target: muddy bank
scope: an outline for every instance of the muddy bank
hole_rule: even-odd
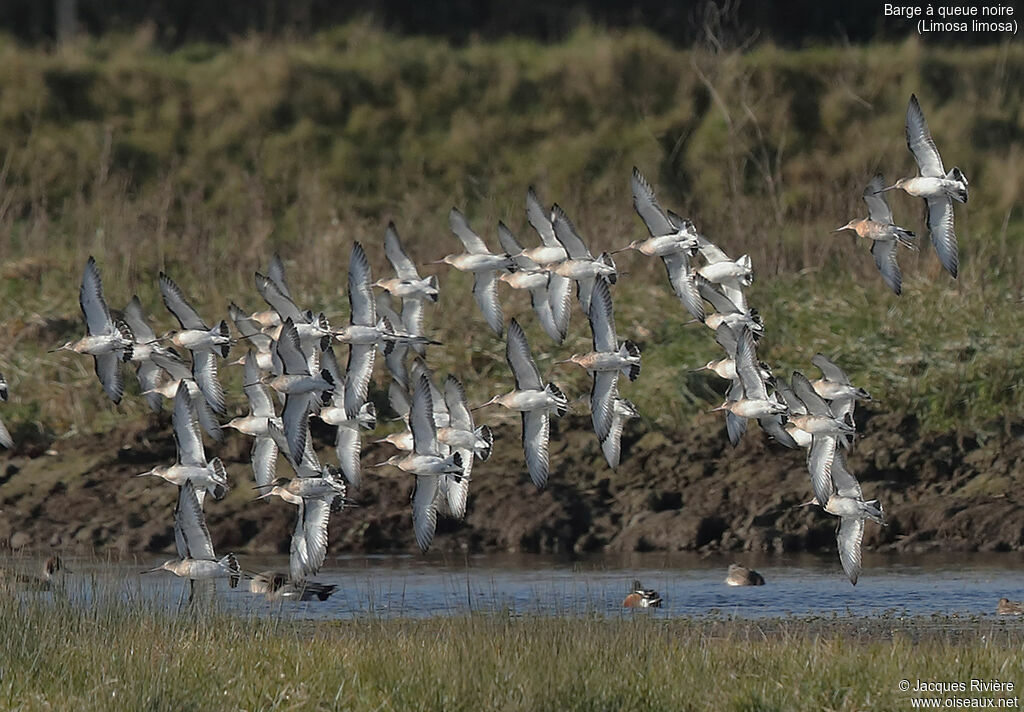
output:
[[[768,443],[755,425],[736,449],[728,447],[721,420],[707,416],[690,430],[671,433],[651,431],[634,421],[624,435],[623,463],[615,473],[607,468],[587,418],[568,418],[556,424],[551,443],[552,471],[548,488],[540,493],[530,483],[523,464],[518,423],[496,426],[494,456],[475,467],[466,522],[440,519],[434,550],[534,552],[635,551],[781,552],[834,550],[834,520],[819,510],[794,506],[812,497],[803,454]],[[882,499],[890,526],[867,525],[864,544],[870,549],[904,551],[1024,551],[1024,442],[1019,425],[985,437],[961,432],[921,436],[914,416],[859,412],[861,434],[849,461],[867,496]],[[8,546],[86,552],[173,551],[171,519],[177,489],[159,480],[130,476],[174,459],[174,443],[166,415],[152,421],[97,436],[24,444],[16,452],[0,454],[0,540]],[[208,523],[218,550],[287,554],[295,509],[278,500],[252,503],[249,440],[232,432],[223,445],[209,449],[227,464],[233,488],[225,500],[206,505]],[[410,518],[411,478],[389,468],[367,470],[363,486],[351,494],[360,505],[333,517],[330,530],[332,552],[416,552]],[[371,445],[364,449],[364,466],[381,461],[393,452],[389,446]],[[327,461],[333,461],[329,429],[316,428],[318,446]]]

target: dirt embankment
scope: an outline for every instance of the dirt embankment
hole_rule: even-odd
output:
[[[624,436],[623,463],[615,473],[607,468],[587,418],[568,418],[556,424],[551,443],[552,472],[547,490],[536,491],[525,472],[518,424],[496,427],[493,457],[475,466],[466,522],[440,519],[433,549],[444,550],[545,552],[684,550],[715,551],[814,551],[834,549],[834,519],[817,509],[794,507],[812,496],[803,454],[768,443],[755,425],[736,449],[728,447],[721,420],[708,417],[687,431],[672,433],[648,431],[634,421]],[[876,550],[1024,551],[1024,427],[1016,425],[988,438],[962,433],[921,435],[913,416],[858,414],[863,432],[848,460],[869,498],[880,498],[888,516],[889,527],[867,526],[864,544]],[[14,546],[91,551],[174,550],[171,520],[177,489],[155,478],[130,476],[174,459],[174,445],[167,419],[97,437],[82,437],[32,445],[0,455],[0,540]],[[210,449],[227,463],[234,490],[221,502],[209,502],[205,510],[217,550],[287,553],[295,509],[278,500],[253,503],[248,439],[231,432],[224,445]],[[367,469],[363,486],[351,494],[360,505],[333,517],[330,532],[333,552],[415,551],[410,516],[411,477],[390,468]],[[364,449],[364,466],[381,461],[393,452],[389,446],[369,445]],[[314,429],[326,460],[332,461],[328,429]]]

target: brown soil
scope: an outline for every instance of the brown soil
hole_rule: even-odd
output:
[[[544,491],[536,491],[525,472],[518,424],[496,427],[494,454],[488,462],[475,465],[466,522],[439,519],[434,550],[535,552],[632,551],[827,551],[835,548],[834,519],[818,509],[794,506],[812,497],[803,454],[770,444],[754,425],[738,448],[729,448],[721,421],[706,415],[687,432],[648,431],[635,421],[626,430],[622,465],[613,473],[605,464],[587,418],[565,418],[552,431],[550,483]],[[881,499],[890,523],[885,529],[868,523],[864,544],[876,550],[1024,551],[1024,442],[1018,425],[988,437],[958,433],[921,435],[914,417],[860,413],[863,432],[848,460],[868,497]],[[0,455],[0,539],[16,547],[102,552],[170,551],[174,548],[171,519],[177,489],[155,478],[130,477],[174,458],[174,445],[167,417],[105,435],[23,444],[20,450]],[[222,446],[210,449],[227,463],[234,488],[223,501],[207,503],[207,519],[217,550],[287,554],[295,509],[279,500],[252,503],[249,440],[232,432]],[[389,468],[367,469],[363,487],[350,493],[359,505],[333,517],[330,530],[332,552],[416,551],[410,517],[411,478]],[[364,466],[381,461],[393,452],[389,446],[368,445],[364,452]],[[331,461],[328,429],[314,429],[326,460]]]

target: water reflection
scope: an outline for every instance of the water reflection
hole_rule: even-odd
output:
[[[743,618],[790,616],[873,616],[885,613],[908,615],[993,613],[999,597],[1020,598],[1024,592],[1024,557],[1019,555],[891,556],[872,555],[856,588],[850,585],[834,557],[801,556],[760,558],[744,555],[729,558],[649,554],[625,556],[596,556],[571,559],[531,555],[431,556],[352,556],[331,558],[315,580],[338,586],[338,591],[325,603],[266,602],[262,597],[227,588],[225,581],[217,582],[218,597],[232,610],[272,615],[282,612],[315,619],[345,619],[357,617],[423,617],[462,614],[470,611],[573,616],[595,613],[629,615],[620,605],[634,578],[661,594],[665,606],[650,614],[667,617],[716,615]],[[69,587],[87,597],[92,587],[112,587],[125,595],[174,604],[189,584],[172,576],[138,576],[162,555],[142,555],[113,562],[75,558],[67,560],[75,575],[69,577]],[[757,587],[729,587],[724,584],[727,567],[734,560],[761,571],[768,583]],[[287,557],[246,556],[242,562],[247,571],[287,570]],[[32,571],[40,565],[39,559],[25,557],[2,564]]]

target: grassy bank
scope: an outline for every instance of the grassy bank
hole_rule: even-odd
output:
[[[80,330],[76,288],[87,254],[97,255],[112,306],[138,293],[164,329],[173,323],[158,300],[156,272],[169,270],[209,318],[223,316],[229,299],[257,309],[251,273],[280,250],[299,301],[345,321],[344,269],[355,238],[367,245],[375,270],[384,271],[383,229],[393,218],[417,261],[436,259],[457,245],[447,228],[446,211],[457,204],[492,244],[494,222],[501,218],[530,243],[522,207],[527,184],[564,206],[595,249],[617,248],[643,231],[631,208],[628,179],[634,164],[648,176],[665,204],[682,212],[734,256],[751,253],[757,278],[750,301],[766,316],[769,332],[759,356],[785,369],[805,367],[816,350],[832,354],[889,408],[919,413],[926,428],[991,428],[1024,410],[1024,355],[1021,351],[1024,227],[1019,197],[1024,191],[1024,48],[1018,43],[953,51],[920,43],[782,50],[763,44],[743,52],[707,47],[679,51],[647,32],[610,33],[584,28],[555,46],[514,39],[453,48],[439,41],[390,35],[358,23],[293,43],[252,38],[227,46],[191,46],[167,54],[145,35],[105,37],[51,52],[0,41],[0,256],[0,368],[12,382],[13,401],[3,411],[19,439],[105,429],[146,412],[136,396],[115,410],[105,401],[87,360],[43,352]],[[971,179],[971,203],[956,210],[963,265],[958,283],[941,274],[931,250],[904,256],[905,295],[899,300],[884,290],[865,245],[827,232],[864,211],[859,195],[873,171],[909,176],[914,165],[904,143],[903,118],[909,93],[917,92],[947,164],[958,164]],[[709,334],[692,325],[669,291],[660,263],[620,254],[625,276],[615,291],[620,334],[644,346],[645,372],[636,385],[622,387],[653,426],[678,429],[722,392],[723,383],[685,373],[718,351]],[[462,324],[482,325],[465,279],[440,269],[443,302],[426,315],[433,337],[459,347],[432,351],[432,365],[463,374],[473,400],[509,381],[499,341],[482,332],[465,339]],[[506,295],[506,314],[523,316],[543,367],[589,341],[583,316],[576,312],[569,345],[559,350],[544,340],[522,298]],[[897,221],[923,234],[919,205],[904,195],[892,196]],[[556,376],[574,396],[589,388],[586,376],[566,370]]]
[[[1004,621],[908,620],[834,621],[786,620],[755,622],[663,620],[647,615],[566,619],[486,616],[313,624],[295,621],[238,617],[214,611],[174,614],[139,603],[104,601],[87,608],[6,598],[0,604],[0,645],[4,651],[0,706],[5,709],[186,709],[509,710],[848,710],[909,708],[909,695],[898,691],[898,681],[996,679],[1020,683],[1024,677],[1024,629]]]

